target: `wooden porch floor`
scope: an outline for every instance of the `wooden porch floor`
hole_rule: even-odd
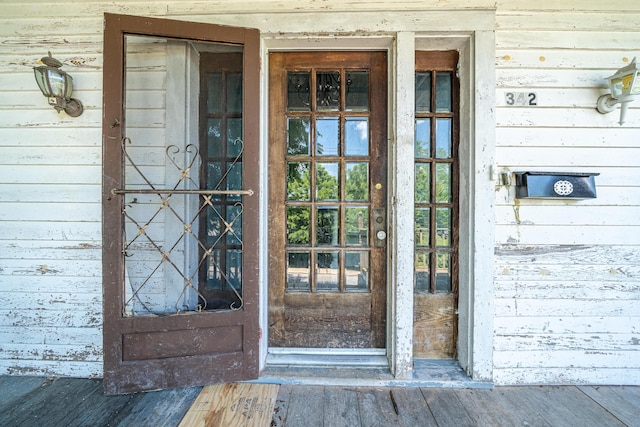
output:
[[[292,385],[268,385],[270,405],[262,405],[258,398],[243,397],[222,406],[233,408],[237,417],[233,423],[224,422],[220,413],[203,417],[197,421],[184,415],[192,415],[194,408],[203,411],[207,388],[191,388],[116,396],[103,396],[101,379],[87,379],[23,377],[0,376],[0,426],[185,426],[205,425],[262,426],[408,426],[609,426],[640,426],[640,387],[624,386],[568,386],[502,387],[477,389],[413,387],[360,387]],[[259,421],[255,411],[266,411],[266,421]],[[253,384],[257,389],[266,385]]]

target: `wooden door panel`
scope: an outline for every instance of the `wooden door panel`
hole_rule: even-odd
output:
[[[274,347],[345,348],[379,348],[385,346],[386,286],[386,237],[376,232],[386,232],[387,171],[386,166],[386,54],[382,52],[298,52],[294,53],[271,53],[270,58],[270,115],[269,278],[269,345]]]

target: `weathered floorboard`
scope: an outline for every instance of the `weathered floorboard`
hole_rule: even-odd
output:
[[[405,388],[397,387],[393,387],[390,391],[396,406],[398,415],[403,426],[438,426],[419,388],[413,388],[409,387]]]
[[[436,422],[439,427],[457,427],[471,426],[475,425],[456,395],[453,389],[422,388],[421,391],[434,417]]]
[[[640,387],[614,386],[586,386],[578,388],[584,393],[609,412],[621,421],[629,426],[640,427]]]
[[[322,427],[324,424],[324,414],[325,410],[324,399],[325,386],[298,386],[292,388],[289,400],[287,415],[284,425],[288,427],[310,427],[317,426]]]
[[[360,425],[360,418],[357,391],[353,389],[343,388],[331,388],[327,387],[325,390],[325,399],[324,404],[326,409],[331,409],[324,412],[324,426],[356,426]]]

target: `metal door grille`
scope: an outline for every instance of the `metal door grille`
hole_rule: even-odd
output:
[[[215,267],[224,283],[223,288],[235,294],[235,301],[222,309],[239,310],[243,308],[242,286],[236,283],[242,272],[237,272],[232,284],[226,266],[217,265],[212,253],[230,236],[243,247],[241,230],[243,205],[242,196],[250,196],[255,193],[249,189],[221,189],[225,184],[228,173],[242,158],[244,149],[242,140],[236,139],[233,144],[239,145],[239,152],[213,189],[201,189],[191,173],[198,177],[201,161],[198,147],[192,144],[181,147],[172,144],[164,149],[166,177],[175,177],[174,185],[163,188],[153,182],[141,161],[128,151],[132,146],[131,138],[123,138],[121,145],[125,164],[125,184],[123,189],[112,189],[112,195],[125,197],[122,212],[124,230],[122,254],[125,267],[123,298],[123,316],[131,316],[148,314],[163,315],[184,312],[197,312],[209,309],[207,300],[199,290],[198,282],[201,269]],[[200,218],[206,214],[215,216],[215,221],[221,224],[220,231],[213,243],[205,241],[199,237],[198,227],[202,226]],[[235,196],[233,216],[229,217],[223,214],[213,199],[219,196]],[[137,197],[149,197],[143,202]]]

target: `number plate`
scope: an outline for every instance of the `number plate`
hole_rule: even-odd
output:
[[[505,102],[507,106],[537,106],[537,92],[505,92]]]

